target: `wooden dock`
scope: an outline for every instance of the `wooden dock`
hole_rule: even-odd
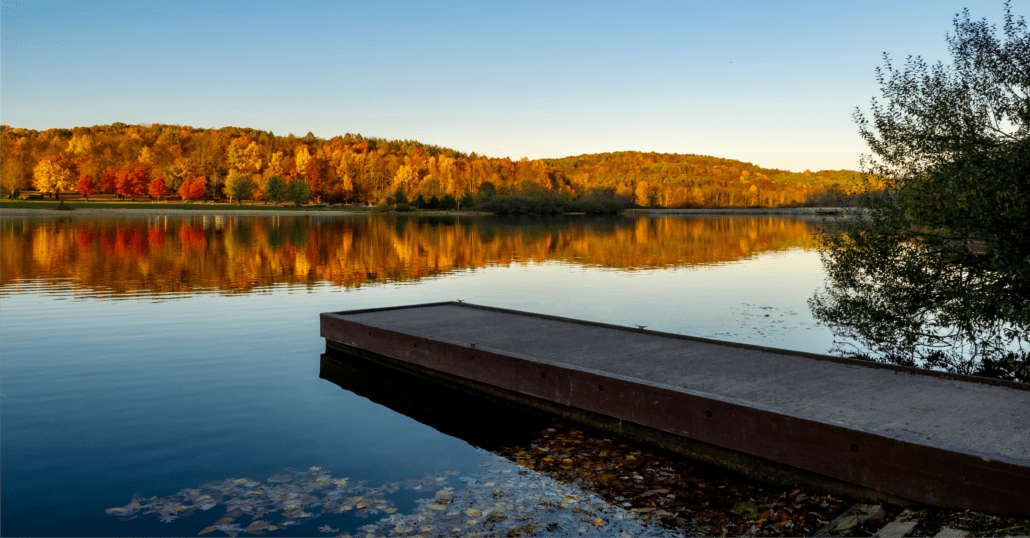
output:
[[[916,501],[940,506],[1030,515],[1030,386],[1021,384],[691,337],[543,315],[452,302],[321,314],[321,331],[329,350],[341,351],[496,399],[560,415],[771,481],[829,485],[858,497]]]

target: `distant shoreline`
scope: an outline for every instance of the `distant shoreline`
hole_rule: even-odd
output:
[[[61,218],[68,217],[95,218],[99,217],[206,216],[277,217],[290,216],[364,216],[387,215],[418,216],[485,216],[491,213],[464,211],[433,211],[376,213],[368,211],[317,208],[305,209],[243,209],[215,208],[181,209],[163,208],[159,207],[151,208],[142,207],[126,208],[78,208],[68,211],[64,211],[47,208],[0,208],[0,220],[34,218]],[[855,208],[828,208],[738,208],[716,209],[627,209],[624,214],[628,216],[701,215],[717,216],[728,215],[834,216],[854,212]]]
[[[766,215],[840,215],[855,212],[859,208],[835,207],[801,207],[799,208],[725,208],[669,209],[662,208],[658,209],[643,208],[639,209],[627,209],[624,213],[633,214],[671,215],[688,214],[705,215],[703,214],[722,215],[742,214],[751,215],[761,214]]]
[[[488,215],[488,213],[472,212],[424,211],[416,213],[378,213],[367,211],[313,208],[309,209],[246,209],[210,208],[186,209],[162,208],[158,206],[153,208],[140,207],[130,208],[76,208],[69,211],[57,210],[49,208],[0,208],[0,219],[78,217],[91,218],[102,217],[183,216],[234,216],[257,217],[310,216],[368,216],[390,214],[428,216],[475,216]]]

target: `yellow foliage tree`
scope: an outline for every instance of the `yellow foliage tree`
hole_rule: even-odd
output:
[[[226,159],[228,166],[231,170],[242,170],[245,168],[244,155],[244,151],[236,144],[230,144],[227,149],[227,159]]]
[[[295,156],[295,168],[299,176],[307,176],[307,167],[308,163],[312,157],[307,145],[302,145],[297,149]]]
[[[251,142],[243,152],[243,157],[244,169],[249,172],[260,172],[262,167],[263,161],[261,157],[261,147],[255,142]]]
[[[71,139],[68,144],[67,150],[68,154],[77,156],[89,153],[93,148],[93,143],[92,138],[88,135],[80,135],[76,134]]]
[[[411,193],[415,188],[419,186],[419,179],[417,169],[410,165],[406,164],[400,166],[394,178],[393,189],[403,189],[406,193]]]
[[[270,175],[283,175],[285,172],[284,166],[285,158],[283,152],[279,151],[272,154],[269,160],[267,171]]]
[[[649,207],[655,204],[654,194],[650,184],[646,181],[641,181],[637,183],[635,191],[635,199],[637,204],[643,207]]]
[[[67,161],[61,157],[53,156],[42,159],[33,170],[33,184],[36,189],[42,192],[53,193],[55,198],[59,198],[60,192],[74,189],[73,174]]]
[[[139,162],[150,165],[152,165],[154,160],[153,152],[150,147],[145,146],[141,148],[139,158],[138,157]]]

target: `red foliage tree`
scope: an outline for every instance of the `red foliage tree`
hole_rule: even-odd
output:
[[[184,180],[178,191],[178,193],[183,200],[195,200],[203,197],[206,191],[206,182],[204,177],[198,175],[193,178],[193,180]]]
[[[117,188],[117,177],[121,167],[115,165],[107,167],[100,176],[99,185],[100,192],[107,193],[115,193]]]
[[[82,175],[77,185],[77,191],[85,197],[88,202],[89,195],[96,191],[96,187],[95,182],[92,176],[85,174],[87,175]]]
[[[162,178],[154,178],[149,184],[148,192],[150,196],[156,198],[160,201],[163,196],[167,195],[167,188]]]
[[[149,166],[143,163],[131,163],[121,168],[117,176],[116,185],[118,193],[123,196],[127,196],[133,199],[138,196],[142,196],[147,193],[147,189],[150,179],[151,170]]]
[[[326,171],[326,167],[324,162],[316,156],[312,156],[309,160],[306,167],[306,173],[310,191],[312,196],[320,203],[321,197],[324,193]]]

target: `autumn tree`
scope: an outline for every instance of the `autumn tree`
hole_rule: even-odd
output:
[[[255,142],[251,142],[243,152],[242,161],[244,171],[254,173],[259,173],[262,168],[263,161],[261,157],[261,147]]]
[[[1030,135],[1030,33],[1023,17],[1015,18],[1007,5],[1002,41],[987,20],[971,21],[967,10],[954,18],[955,33],[947,38],[953,65],[929,65],[919,57],[909,57],[903,70],[896,70],[886,55],[877,75],[886,107],[873,100],[871,122],[859,109],[854,118],[873,154],[863,159],[865,169],[887,185],[883,192],[863,198],[864,217],[845,220],[823,238],[827,287],[809,301],[815,317],[835,331],[840,353],[910,364],[922,364],[964,373],[979,373],[999,368],[1013,378],[1030,379]]]
[[[73,177],[72,172],[66,159],[55,156],[43,158],[33,170],[33,184],[35,188],[41,192],[51,193],[55,199],[59,199],[61,190],[70,190],[74,188]]]
[[[307,182],[300,178],[295,178],[290,180],[286,187],[286,191],[285,196],[287,200],[294,202],[297,207],[308,202],[311,196],[309,187]]]
[[[201,173],[200,168],[195,161],[188,157],[179,157],[174,160],[170,167],[166,168],[166,185],[170,191],[176,192],[183,182]]]
[[[272,175],[267,180],[265,188],[265,200],[272,200],[274,204],[278,205],[285,198],[287,185],[284,179],[278,175]]]
[[[147,193],[147,189],[150,182],[151,169],[149,165],[137,162],[128,164],[120,168],[116,180],[116,184],[117,192],[124,197],[129,197],[134,200],[138,196],[143,196]]]
[[[15,193],[28,184],[25,165],[17,158],[5,158],[0,161],[0,186],[7,191],[10,197],[14,197]]]
[[[206,194],[206,181],[203,175],[196,175],[191,179],[185,180],[180,186],[177,192],[184,201],[201,199]]]
[[[80,178],[77,184],[77,191],[84,196],[88,202],[89,197],[96,189],[94,178],[87,174],[83,174]]]
[[[159,202],[168,192],[165,182],[162,178],[155,178],[150,181],[148,188],[149,195],[154,198],[157,198]]]
[[[121,167],[114,165],[110,165],[101,174],[99,180],[99,185],[98,185],[100,192],[107,193],[115,193],[117,189],[117,179]]]

